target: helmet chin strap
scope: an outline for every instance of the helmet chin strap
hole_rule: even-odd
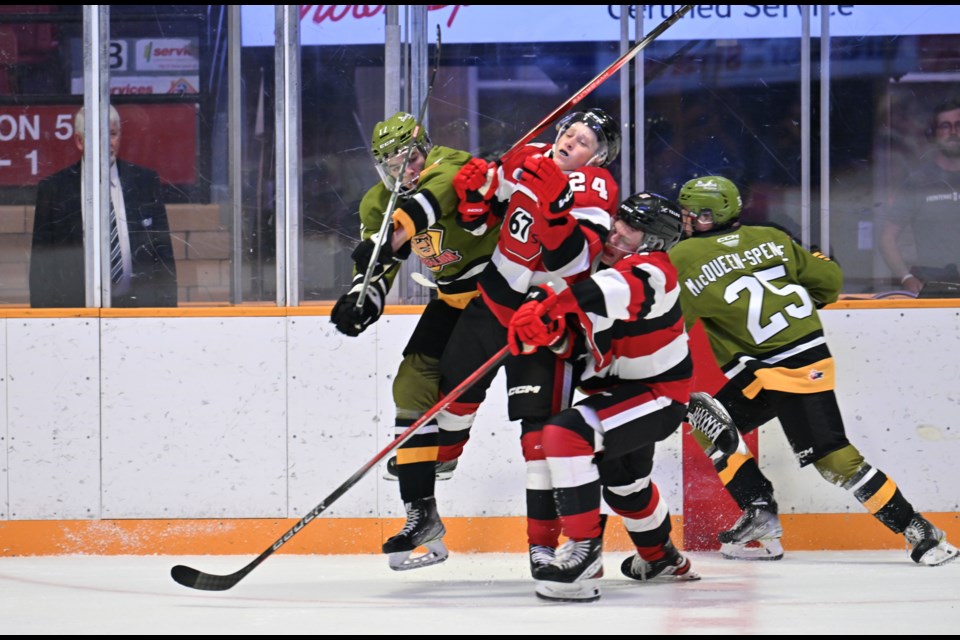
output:
[[[639,252],[643,250],[642,247],[632,248],[627,248],[607,241],[606,247],[610,252],[615,254],[615,258],[610,265],[628,256]]]
[[[410,194],[415,191],[417,184],[419,180],[419,176],[414,176],[414,177],[400,185],[399,191],[402,195],[406,196]]]
[[[586,166],[593,166],[602,167],[606,160],[608,147],[603,142],[598,149],[598,150],[590,159],[586,164]]]
[[[606,157],[606,149],[601,149],[591,156],[591,157],[585,164],[584,166],[597,167],[602,167],[604,161]]]
[[[662,250],[664,243],[663,239],[658,237],[651,237],[647,236],[644,240],[640,247],[638,248],[637,252],[650,251],[658,251]]]
[[[607,242],[606,247],[614,252],[618,254],[614,262],[630,255],[640,253],[652,251],[657,251],[661,250],[664,243],[661,238],[647,235],[644,238],[636,248],[628,248]]]
[[[722,225],[715,223],[708,229],[700,231],[696,230],[695,225],[692,229],[692,234],[690,235],[696,236],[708,234],[711,234],[733,228],[739,225],[739,219],[735,217],[735,219]]]

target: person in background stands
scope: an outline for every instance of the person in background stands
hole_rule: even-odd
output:
[[[920,158],[915,168],[908,176],[883,220],[879,244],[881,252],[887,264],[904,289],[918,294],[927,281],[938,280],[960,282],[957,266],[960,261],[960,135],[960,98],[950,98],[935,106],[931,126],[935,146]],[[912,230],[917,258],[909,264],[900,245],[901,233],[909,226]]]

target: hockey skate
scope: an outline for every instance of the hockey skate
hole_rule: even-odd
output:
[[[458,460],[453,460],[448,462],[436,462],[436,480],[440,481],[450,479],[458,464]],[[395,455],[388,460],[383,478],[387,480],[398,481],[399,479],[397,471],[397,460]]]
[[[917,512],[913,517],[904,532],[905,537],[910,547],[910,558],[916,563],[926,566],[938,566],[954,560],[958,557],[958,549],[946,541],[944,532],[931,523]]]
[[[594,538],[581,541],[566,541],[557,551],[553,561],[538,568],[535,590],[537,596],[544,600],[566,602],[588,602],[598,600],[600,596],[599,578],[603,576],[602,547],[602,538]],[[531,549],[531,563],[534,555]]]
[[[665,555],[657,561],[647,561],[637,554],[625,559],[621,565],[622,574],[635,580],[647,582],[659,578],[663,581],[691,581],[700,579],[700,575],[692,570],[690,561],[676,549],[672,542],[668,540],[664,546]]]
[[[529,555],[531,574],[534,579],[539,579],[540,570],[545,566],[553,562],[556,556],[556,549],[543,545],[529,545]]]
[[[389,556],[389,565],[392,570],[400,571],[424,567],[440,563],[447,559],[449,552],[441,539],[445,534],[445,528],[437,512],[435,497],[416,500],[406,504],[407,520],[402,530],[383,544],[382,551]],[[419,556],[411,555],[420,546],[426,547],[427,552]]]
[[[686,419],[692,427],[703,434],[712,442],[714,447],[726,455],[733,454],[737,450],[740,440],[739,434],[729,414],[723,406],[708,394],[701,392],[693,392],[690,397]],[[709,456],[712,450],[707,452]]]
[[[780,540],[782,536],[782,528],[774,506],[772,509],[766,505],[749,505],[732,528],[719,534],[718,539],[721,543],[721,555],[726,559],[749,560],[778,560],[782,558],[784,551]]]

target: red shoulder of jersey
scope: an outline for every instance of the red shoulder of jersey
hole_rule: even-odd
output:
[[[583,167],[569,173],[569,186],[574,195],[574,209],[593,208],[601,209],[608,212],[611,216],[615,214],[619,205],[619,188],[611,173],[606,168],[596,167]]]
[[[511,182],[515,182],[514,175],[518,169],[520,169],[527,158],[539,154],[545,154],[552,149],[551,145],[544,143],[529,143],[511,153],[506,155],[502,158],[502,176],[507,180]]]
[[[658,283],[657,287],[669,292],[676,288],[678,283],[678,274],[667,253],[660,251],[655,251],[647,253],[633,254],[618,261],[614,268],[629,276],[637,269],[655,278]]]

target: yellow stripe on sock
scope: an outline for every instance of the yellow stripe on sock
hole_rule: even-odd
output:
[[[726,467],[718,474],[720,479],[724,486],[730,483],[738,470],[749,460],[754,457],[750,454],[743,454],[736,452],[730,455],[726,462]]]
[[[431,446],[429,447],[407,448],[400,448],[397,453],[397,464],[411,464],[415,463],[436,461],[438,456],[439,446]]]
[[[863,503],[865,507],[871,514],[875,514],[887,504],[896,492],[897,488],[896,484],[888,477],[887,480],[877,492]]]

